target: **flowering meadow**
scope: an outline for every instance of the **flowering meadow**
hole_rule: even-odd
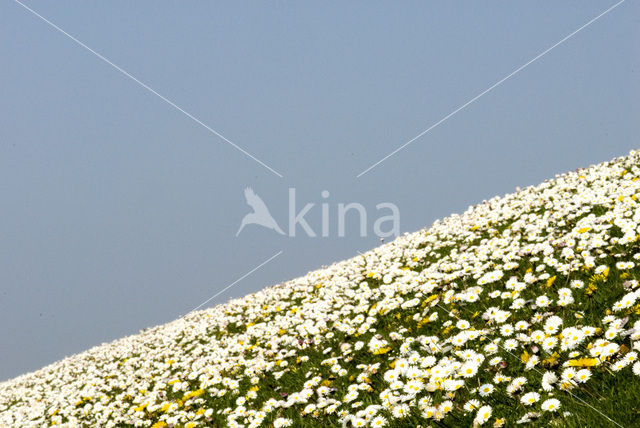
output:
[[[206,427],[457,427],[486,426],[625,427],[640,425],[640,151],[626,157],[558,176],[539,185],[484,202],[364,254],[252,294],[62,360],[40,370],[0,384],[0,426],[15,427],[67,426]]]

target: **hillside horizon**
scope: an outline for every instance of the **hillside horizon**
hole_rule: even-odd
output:
[[[235,426],[510,426],[517,422],[528,426],[638,426],[640,394],[640,303],[640,201],[640,153],[633,151],[628,156],[573,171],[500,197],[496,196],[369,251],[262,290],[92,348],[31,372],[0,383],[0,426]]]

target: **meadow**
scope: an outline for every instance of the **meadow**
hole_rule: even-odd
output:
[[[476,426],[631,427],[640,425],[640,153],[632,151],[628,156],[558,176],[543,183],[475,205],[462,214],[436,221],[431,227],[401,237],[364,254],[261,291],[101,346],[0,384],[0,426],[201,427],[472,427]]]

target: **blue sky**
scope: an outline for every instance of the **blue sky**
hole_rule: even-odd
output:
[[[389,202],[399,207],[401,232],[415,231],[450,213],[464,211],[469,205],[540,182],[559,173],[611,159],[638,147],[640,104],[640,5],[628,0],[361,177],[356,175],[615,4],[601,1],[544,2],[414,2],[397,9],[395,2],[140,2],[29,1],[25,4],[278,172],[279,177],[56,30],[12,0],[0,3],[0,350],[0,380],[12,377],[96,345],[181,316],[281,251],[279,255],[207,303],[219,303],[292,278],[378,245],[377,236],[360,237],[356,216],[347,218],[346,236],[310,237],[300,231],[295,238],[252,225],[235,236],[243,216],[250,211],[242,192],[249,185],[261,196],[280,225],[288,224],[289,188],[295,188],[298,206],[315,203],[305,219],[319,232],[322,202],[328,205],[331,228],[335,228],[338,203],[358,202],[368,209],[370,232],[378,203]]]

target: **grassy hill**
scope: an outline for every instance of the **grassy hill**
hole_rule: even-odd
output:
[[[633,152],[627,157],[572,172],[504,197],[497,197],[364,254],[255,293],[71,357],[34,372],[0,384],[0,426],[33,426],[328,427],[338,426],[445,427],[484,426],[630,427],[640,425],[640,184],[640,153]]]

